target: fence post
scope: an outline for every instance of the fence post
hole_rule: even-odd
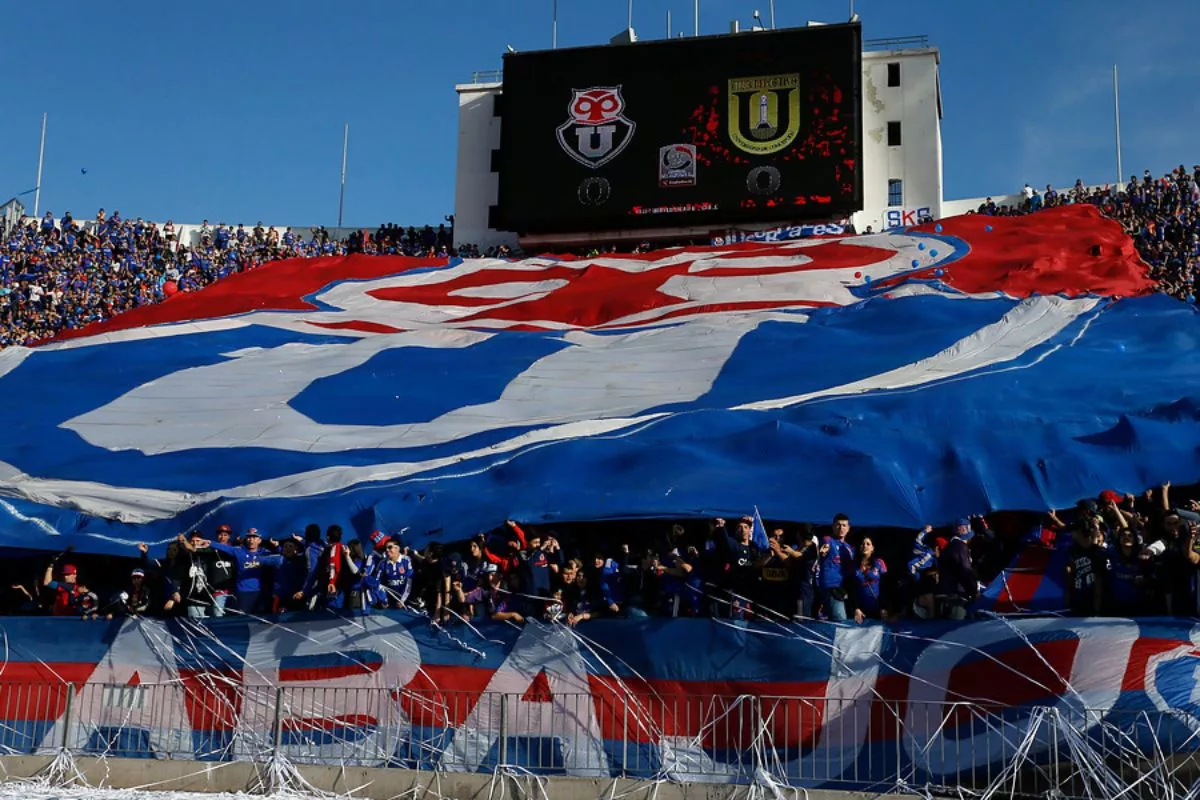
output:
[[[1051,707],[1051,719],[1052,725],[1051,734],[1052,738],[1051,742],[1052,752],[1052,771],[1051,775],[1053,796],[1061,792],[1061,777],[1059,747],[1060,725],[1061,721],[1058,707]]]
[[[63,731],[61,744],[62,750],[68,750],[70,746],[70,731],[72,715],[74,708],[75,692],[75,688],[73,684],[67,684],[67,690],[65,706],[63,718]]]
[[[282,743],[283,711],[283,687],[275,687],[274,715],[272,743],[272,757],[278,755],[278,751]]]
[[[499,717],[498,766],[506,766],[508,762],[508,741],[508,709],[507,694],[501,693],[499,697],[500,702]]]
[[[900,717],[900,703],[898,701],[890,705],[893,714],[895,730],[894,738],[895,742],[895,752],[896,760],[895,764],[896,776],[896,787],[898,790],[904,781],[903,774],[903,728],[902,721]]]
[[[622,739],[622,754],[621,777],[628,777],[629,743],[629,732],[628,728],[629,708],[630,697],[626,695],[622,704],[623,710]]]
[[[767,741],[762,710],[762,698],[757,696],[750,697],[751,705],[751,744],[753,755],[752,763],[754,772],[751,778],[752,786],[759,778],[765,761],[762,749],[766,747]]]

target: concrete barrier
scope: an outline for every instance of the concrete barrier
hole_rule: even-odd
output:
[[[392,769],[295,765],[298,774],[316,790],[372,800],[390,800],[402,795],[415,800],[546,800],[598,800],[615,796],[628,800],[727,800],[737,787],[718,784],[655,784],[644,781],[618,779],[605,781],[556,776],[543,778],[509,775],[437,773]],[[271,774],[266,763],[236,762],[211,762],[77,757],[74,762],[85,784],[92,787],[197,792],[271,792]],[[53,756],[13,756],[0,758],[0,767],[7,779],[30,778],[47,773]],[[802,790],[782,788],[782,798],[803,797],[809,800],[873,800],[879,793],[845,792],[823,789]],[[916,795],[888,795],[903,800],[918,800]]]

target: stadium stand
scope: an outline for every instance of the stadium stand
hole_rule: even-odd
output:
[[[448,622],[481,615],[519,622],[529,617],[562,619],[572,625],[598,616],[693,616],[856,619],[962,615],[978,597],[981,583],[997,576],[1021,546],[1032,521],[1028,518],[999,537],[982,517],[965,520],[938,535],[928,528],[914,538],[889,536],[878,553],[869,533],[848,537],[850,521],[839,517],[822,536],[808,526],[770,529],[756,518],[687,526],[662,522],[634,537],[626,524],[601,531],[525,530],[514,522],[468,542],[411,549],[379,533],[369,554],[359,542],[341,543],[341,529],[310,526],[304,537],[265,542],[253,532],[239,537],[227,528],[181,537],[161,563],[143,554],[137,568],[87,557],[9,566],[4,612],[90,616],[183,614],[200,617],[222,613],[226,603],[254,614],[322,607],[349,608],[417,606]],[[159,224],[100,211],[89,221],[47,213],[40,219],[23,218],[0,236],[0,346],[27,344],[187,292],[275,260],[355,253],[445,257],[481,255],[472,246],[455,250],[446,227],[405,228],[390,224],[338,238],[322,227],[303,231],[263,227]],[[1198,594],[1190,576],[1199,562],[1200,505],[1190,498],[1178,507],[1170,503],[1168,483],[1137,498],[1108,492],[1081,504],[1068,525],[1052,512],[1044,528],[1051,543],[1060,530],[1062,602],[1081,615],[1145,613],[1195,614]],[[1090,203],[1124,226],[1161,292],[1194,303],[1200,250],[1200,165],[1190,172],[1181,166],[1162,178],[1133,177],[1125,188],[1086,188],[1079,180],[1070,191],[1026,188],[1018,206],[985,202],[975,213],[1011,217],[1076,203]],[[83,579],[125,573],[130,579],[89,588]]]
[[[416,228],[385,224],[373,232],[355,231],[339,239],[320,226],[304,232],[263,226],[225,225],[176,226],[171,219],[162,225],[139,218],[128,220],[100,209],[93,220],[78,221],[68,212],[58,219],[49,211],[39,220],[22,217],[11,229],[0,231],[0,347],[37,342],[133,308],[161,301],[177,291],[194,291],[232,274],[280,259],[351,253],[468,257],[482,255],[472,246],[453,248],[451,232],[445,226]],[[1020,205],[998,205],[989,198],[977,213],[1009,217],[1072,203],[1092,203],[1125,226],[1161,291],[1189,302],[1195,299],[1200,261],[1200,164],[1190,172],[1183,165],[1157,180],[1147,171],[1118,192],[1115,187],[1087,188],[1079,180],[1071,190],[1059,192],[1048,184],[1043,192],[1026,185]],[[596,249],[580,255],[597,255]]]
[[[320,226],[303,232],[290,228],[217,224],[214,228],[206,220],[199,226],[177,226],[172,219],[160,224],[137,218],[129,220],[101,208],[93,220],[77,220],[68,212],[58,219],[50,210],[40,219],[21,218],[0,236],[0,347],[37,342],[144,305],[160,302],[178,291],[195,291],[228,276],[275,260],[355,253],[434,256],[477,255],[472,247],[453,252],[450,232],[445,226],[416,228],[387,224],[370,233],[355,232],[338,240]]]

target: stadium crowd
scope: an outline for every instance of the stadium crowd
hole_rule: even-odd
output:
[[[10,230],[0,230],[0,347],[38,342],[56,334],[109,318],[133,308],[160,302],[178,291],[195,291],[234,273],[243,272],[280,259],[355,253],[436,256],[479,254],[473,247],[453,252],[451,231],[444,226],[416,228],[384,225],[372,233],[354,232],[344,240],[335,240],[323,226],[305,232],[264,227],[261,222],[248,230],[244,225],[212,225],[205,219],[191,244],[184,241],[172,219],[160,224],[100,209],[92,220],[78,221],[68,212],[58,219],[49,211],[40,219],[21,218]]]
[[[1078,505],[1066,522],[1053,510],[1036,538],[995,532],[983,516],[964,519],[942,533],[928,526],[913,537],[899,531],[855,532],[845,514],[836,516],[828,528],[766,526],[758,517],[668,525],[634,535],[611,526],[587,531],[532,530],[512,521],[457,545],[432,543],[418,550],[405,545],[404,537],[375,532],[365,545],[335,525],[268,541],[254,528],[238,537],[224,524],[209,539],[201,530],[177,537],[161,560],[152,559],[143,544],[136,566],[80,566],[65,552],[38,569],[39,582],[11,582],[6,612],[84,617],[155,616],[217,617],[237,613],[257,616],[296,611],[366,612],[372,609],[411,608],[449,625],[484,619],[521,624],[532,618],[574,626],[599,617],[716,617],[774,622],[811,619],[853,622],[968,617],[984,583],[999,574],[1019,546],[1059,548],[1067,554],[1064,573],[1045,577],[1063,587],[1062,610],[1082,616],[1169,614],[1192,616],[1200,614],[1200,501],[1174,506],[1168,484],[1137,497],[1107,491]],[[115,571],[129,576],[120,585],[96,586]]]
[[[159,302],[177,291],[194,291],[227,276],[279,259],[353,253],[437,256],[517,255],[506,250],[480,251],[472,245],[454,249],[451,230],[445,226],[416,228],[385,224],[373,232],[355,231],[343,240],[335,240],[325,228],[315,227],[305,232],[264,227],[261,222],[252,228],[203,222],[197,241],[184,242],[172,220],[159,224],[99,210],[93,220],[77,221],[69,212],[58,219],[49,211],[40,219],[21,218],[10,230],[0,229],[0,347],[41,341],[63,330],[78,328],[139,306]],[[977,212],[1000,216],[1018,215],[1068,203],[1091,202],[1125,226],[1161,291],[1185,300],[1194,300],[1200,276],[1200,164],[1190,172],[1181,166],[1157,180],[1148,172],[1123,187],[1086,188],[1079,180],[1071,190],[1059,192],[1048,184],[1043,192],[1026,185],[1019,205],[998,205],[989,198]],[[649,244],[638,244],[635,251],[649,249]],[[600,255],[595,249],[580,255]]]
[[[1086,188],[1081,179],[1069,190],[1060,192],[1048,183],[1043,192],[1025,184],[1019,205],[998,205],[989,198],[978,209],[978,213],[996,216],[1012,216],[1032,213],[1047,208],[1075,203],[1090,203],[1099,207],[1105,215],[1120,222],[1133,240],[1140,255],[1149,267],[1149,277],[1157,282],[1159,291],[1193,303],[1200,285],[1200,165],[1195,165],[1190,172],[1181,164],[1164,177],[1154,178],[1148,169],[1140,179],[1135,174],[1121,190],[1113,186]]]

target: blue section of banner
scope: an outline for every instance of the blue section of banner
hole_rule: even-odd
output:
[[[82,482],[64,490],[87,497],[93,484],[153,510],[158,500],[138,492],[215,492],[286,476],[329,475],[364,466],[352,486],[290,498],[264,493],[230,501],[215,497],[143,525],[116,522],[15,496],[0,500],[0,546],[58,549],[69,544],[83,551],[132,555],[136,541],[167,542],[182,530],[225,522],[282,536],[311,522],[336,523],[359,534],[408,527],[408,544],[468,536],[511,518],[532,522],[650,517],[741,516],[759,505],[773,518],[819,521],[847,512],[857,525],[917,528],[988,510],[1069,507],[1101,486],[1135,492],[1168,479],[1183,482],[1200,478],[1200,451],[1188,444],[1200,438],[1200,317],[1193,308],[1161,295],[1100,304],[1052,336],[1001,363],[906,387],[871,392],[860,382],[902,372],[916,362],[969,345],[971,335],[1016,309],[1015,301],[919,296],[815,312],[807,323],[764,321],[742,337],[702,397],[655,407],[611,432],[562,434],[535,419],[498,418],[494,426],[438,444],[339,451],[194,449],[156,454],[96,447],[66,426],[69,421],[176,371],[219,362],[240,348],[346,343],[342,339],[258,328],[58,350],[36,350],[0,378],[0,411],[13,420],[0,444],[0,462],[27,475]],[[421,422],[448,413],[469,419],[472,406],[495,401],[524,366],[573,346],[559,333],[504,332],[470,346],[432,352],[405,348],[373,358],[346,374],[315,381],[297,397],[294,408],[328,428]],[[738,410],[736,406],[790,396],[800,398],[764,410]],[[389,479],[387,472],[421,461],[414,475]],[[1107,380],[1112,371],[1139,376],[1136,381]],[[383,392],[394,392],[394,410],[383,402]]]

